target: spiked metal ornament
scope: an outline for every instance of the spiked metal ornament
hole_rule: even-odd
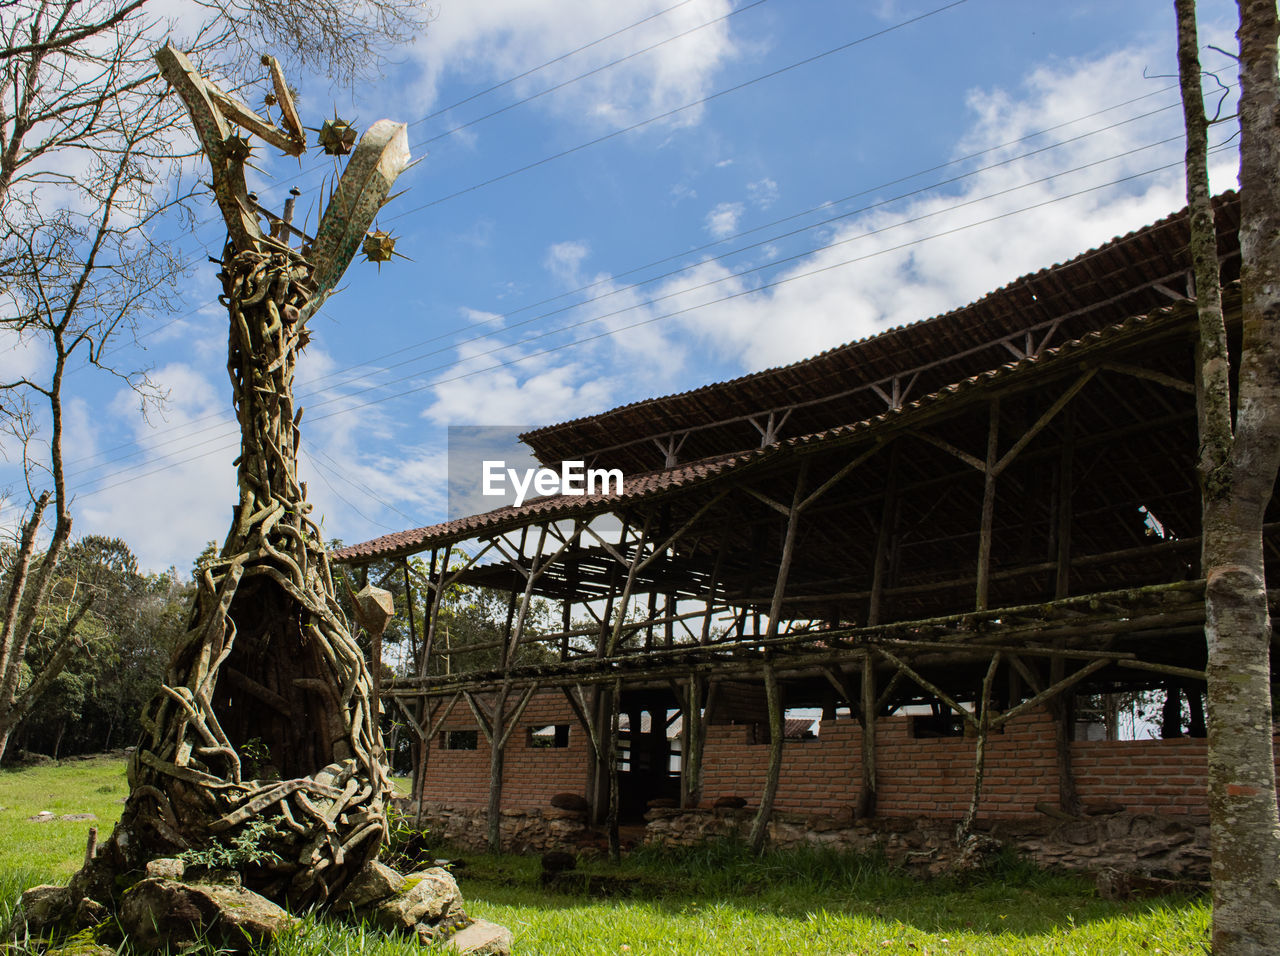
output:
[[[395,254],[396,239],[390,234],[382,230],[377,230],[365,236],[362,245],[362,251],[367,261],[380,264],[391,260]]]
[[[324,121],[318,135],[318,142],[326,154],[336,156],[350,154],[356,141],[357,135],[355,128],[344,120],[335,116],[334,119]]]
[[[252,155],[253,146],[248,137],[232,134],[224,140],[223,145],[226,156],[235,163],[246,163]]]

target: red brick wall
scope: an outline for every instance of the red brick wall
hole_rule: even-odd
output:
[[[1206,743],[1202,738],[1121,742],[1079,741],[1070,745],[1079,795],[1087,803],[1120,803],[1130,811],[1206,815]],[[974,740],[967,738],[911,738],[908,717],[883,718],[877,723],[878,812],[887,816],[960,816],[968,809],[972,786]],[[503,807],[529,809],[546,807],[553,793],[585,793],[588,743],[569,706],[559,696],[539,695],[527,708],[509,742],[504,771]],[[779,810],[840,815],[849,814],[861,784],[861,731],[855,719],[823,720],[816,740],[786,741],[777,805]],[[1034,816],[1036,801],[1057,802],[1057,776],[1051,719],[1039,710],[1014,721],[989,739],[981,810],[990,816]],[[750,726],[709,725],[704,763],[703,802],[735,794],[756,804],[766,776],[769,746],[750,743]],[[425,793],[428,802],[457,806],[484,806],[488,800],[489,748],[481,734],[475,752],[432,749]],[[552,723],[571,724],[568,748],[533,748],[528,745],[529,729]],[[445,730],[476,729],[472,713],[458,706],[445,725]]]
[[[561,792],[586,793],[588,740],[568,705],[561,696],[537,695],[527,706],[507,745],[504,764],[503,806],[517,808],[546,807],[552,795]],[[489,792],[490,748],[482,733],[477,732],[477,750],[442,750],[440,734],[432,743],[424,795],[425,801],[456,806],[487,806]],[[550,724],[570,724],[568,748],[537,748],[529,746],[529,730]],[[441,730],[477,730],[477,724],[470,709],[458,705]]]

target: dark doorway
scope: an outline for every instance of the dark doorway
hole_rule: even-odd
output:
[[[678,803],[680,778],[679,743],[674,739],[679,730],[679,712],[671,695],[641,692],[623,695],[619,733],[619,819],[622,824],[642,823],[646,811],[654,800],[668,800]]]

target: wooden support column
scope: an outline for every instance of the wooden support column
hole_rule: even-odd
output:
[[[880,623],[882,601],[889,551],[896,533],[897,499],[897,477],[900,443],[896,442],[892,446],[887,474],[880,526],[877,532],[876,547],[873,562],[873,571],[866,624],[871,627]]]
[[[984,475],[984,486],[979,531],[979,545],[977,563],[976,610],[984,610],[988,607],[993,523],[997,474],[1000,404],[997,398],[989,404],[989,430]]]
[[[592,698],[588,700],[581,685],[575,685],[572,689],[563,685],[562,690],[569,704],[585,733],[589,744],[587,756],[588,762],[585,778],[586,796],[589,806],[589,820],[594,824],[599,822],[596,816],[598,803],[596,789],[601,767],[604,763],[607,746],[598,720],[600,699],[598,688],[593,688]]]
[[[1075,411],[1071,406],[1064,416],[1064,436],[1060,454],[1058,482],[1058,512],[1056,518],[1057,549],[1054,599],[1063,599],[1069,595],[1070,586],[1074,475]],[[1046,705],[1054,725],[1055,760],[1058,778],[1059,809],[1072,816],[1079,816],[1083,810],[1076,784],[1071,752],[1071,742],[1074,735],[1074,694],[1065,693],[1052,698]],[[1055,657],[1050,664],[1050,685],[1063,679],[1063,660]]]
[[[1075,416],[1074,407],[1069,407],[1064,416],[1064,437],[1060,452],[1057,495],[1058,507],[1056,518],[1056,566],[1054,598],[1061,599],[1069,596],[1070,584],[1070,560],[1072,541],[1072,506],[1075,428]]]
[[[465,693],[465,697],[490,748],[490,782],[487,809],[487,839],[490,852],[501,853],[501,800],[506,746],[527,705],[540,685],[535,681],[526,687],[517,705],[508,713],[505,706],[510,693],[510,680],[505,680],[496,692],[492,710],[487,714],[478,699],[470,692]]]
[[[410,792],[419,803],[418,820],[421,813],[421,786],[426,770],[430,741],[423,738],[419,725],[427,722],[427,706],[425,694],[417,697],[417,712],[409,717],[417,734],[413,746],[413,768]],[[418,643],[415,620],[415,604],[407,556],[402,561],[410,645],[410,658],[416,663],[420,650]],[[406,709],[404,704],[397,699],[402,710]]]
[[[855,809],[855,817],[860,820],[874,816],[877,802],[876,757],[876,721],[878,708],[874,660],[869,652],[863,658],[861,674],[861,707],[862,737],[861,746],[862,786]]]
[[[609,727],[608,762],[608,779],[609,785],[608,808],[606,823],[610,858],[615,863],[620,862],[619,809],[620,800],[619,777],[619,738],[620,708],[622,689],[621,678],[614,680],[609,696],[612,704]],[[633,760],[635,751],[635,744],[639,731],[638,723],[630,728]]]
[[[770,761],[762,799],[751,828],[750,841],[753,852],[758,855],[763,850],[780,776],[785,726],[782,697],[773,665],[767,661],[763,667],[770,728]],[[777,637],[780,623],[779,619],[790,569],[793,559],[800,514],[805,500],[803,496],[808,464],[807,460],[801,464],[787,520],[775,586],[769,612],[769,620],[766,639]]]
[[[986,746],[992,724],[991,711],[991,693],[995,675],[1001,659],[1001,653],[997,652],[993,655],[983,682],[979,704],[972,797],[968,811],[962,821],[958,837],[962,838],[972,833],[977,817],[985,768]]]
[[[1058,777],[1059,809],[1073,816],[1080,816],[1082,808],[1075,779],[1071,753],[1071,743],[1074,727],[1074,694],[1064,693],[1051,699],[1047,705],[1054,724],[1055,759]],[[1050,684],[1056,684],[1064,678],[1064,660],[1060,656],[1050,660]]]
[[[773,665],[767,662],[763,665],[770,733],[770,750],[768,771],[759,809],[753,821],[749,839],[752,852],[758,856],[762,851],[768,834],[768,826],[780,779],[785,725],[782,695]]]
[[[424,627],[421,658],[418,663],[418,678],[425,678],[429,671],[429,666],[444,590],[444,582],[452,549],[451,546],[445,549],[439,569],[435,566],[440,555],[433,549],[428,580],[428,605]]]
[[[703,720],[702,712],[704,691],[702,675],[694,673],[689,676],[684,696],[684,709],[682,729],[683,744],[681,754],[681,795],[680,804],[682,809],[696,808],[701,788],[700,776],[702,752],[701,739]]]

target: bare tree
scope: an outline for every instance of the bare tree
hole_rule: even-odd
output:
[[[64,475],[64,382],[68,370],[86,364],[122,377],[147,398],[156,397],[144,374],[126,372],[111,361],[110,349],[118,333],[134,328],[139,317],[166,307],[173,278],[182,269],[174,248],[154,237],[152,225],[173,199],[158,186],[181,147],[170,134],[176,109],[146,77],[148,27],[128,15],[88,39],[15,53],[0,62],[0,121],[0,323],[13,345],[26,351],[37,370],[0,383],[5,429],[23,453],[31,502],[0,595],[5,611],[0,630],[0,755],[12,730],[81,644],[76,630],[88,606],[82,603],[61,622],[53,652],[23,674],[27,648],[40,630],[51,625],[42,611],[72,529],[71,494]],[[20,36],[57,42],[62,32],[78,37],[94,10],[75,17],[71,3],[37,11],[32,20],[8,22],[5,40],[12,48]],[[52,517],[52,531],[42,536],[41,526]]]
[[[1203,105],[1194,0],[1175,0],[1178,28],[1179,65],[1187,133],[1187,186],[1200,327],[1198,382],[1203,535],[1202,566],[1206,581],[1209,773],[1215,954],[1280,953],[1280,822],[1277,814],[1269,657],[1271,634],[1264,566],[1263,522],[1280,466],[1280,176],[1280,81],[1277,77],[1277,41],[1280,31],[1275,0],[1239,0],[1241,251],[1241,338],[1237,394],[1232,402],[1229,355],[1207,170],[1207,122]]]

